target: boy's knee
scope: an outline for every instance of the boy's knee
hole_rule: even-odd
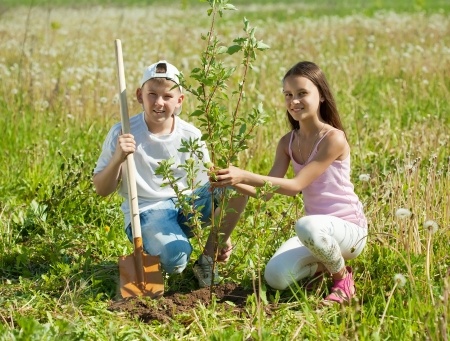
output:
[[[162,270],[163,270],[168,274],[179,274],[183,272],[187,265],[187,262],[185,262],[181,264],[165,264],[161,263]]]
[[[186,267],[190,258],[191,252],[192,252],[192,248],[189,243],[188,243],[181,248],[179,247],[173,247],[176,245],[167,245],[166,249],[161,252],[160,256],[162,269],[169,274],[178,274],[182,272]]]

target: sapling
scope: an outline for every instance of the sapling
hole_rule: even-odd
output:
[[[167,186],[172,186],[177,196],[178,206],[189,219],[188,223],[196,238],[203,245],[200,213],[193,208],[192,201],[196,199],[186,194],[200,185],[194,181],[198,172],[203,168],[210,170],[216,167],[222,168],[238,161],[239,153],[247,149],[247,142],[252,139],[256,127],[264,122],[265,115],[260,104],[244,116],[240,112],[241,105],[245,99],[245,85],[253,63],[256,59],[256,52],[269,48],[262,41],[258,41],[255,36],[255,28],[251,27],[248,20],[244,19],[244,36],[233,39],[233,44],[227,47],[219,39],[215,32],[216,19],[223,16],[224,11],[237,9],[226,0],[208,0],[210,7],[207,12],[212,20],[207,34],[202,37],[206,44],[200,58],[201,65],[192,69],[189,79],[181,76],[181,84],[186,91],[194,95],[198,103],[196,110],[188,114],[190,118],[197,122],[197,127],[203,132],[202,141],[184,141],[181,150],[194,155],[198,152],[200,143],[206,143],[211,157],[211,163],[198,164],[189,162],[178,167],[185,170],[190,180],[190,188],[181,190],[176,185],[172,160],[163,160],[157,171],[162,176]],[[221,197],[218,204],[220,214],[211,217],[211,231],[214,237],[214,248],[216,256],[222,240],[218,231],[227,210],[227,203],[232,195],[226,191]],[[222,60],[224,56],[241,53],[241,73],[238,77],[238,82],[234,78],[239,66],[226,66]],[[214,261],[212,269],[213,275],[216,262]]]

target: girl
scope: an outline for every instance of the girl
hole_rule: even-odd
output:
[[[321,276],[326,271],[332,274],[333,282],[331,292],[325,299],[325,303],[348,303],[355,294],[355,289],[352,270],[344,261],[357,257],[365,247],[367,232],[367,224],[362,205],[354,191],[354,187],[350,181],[350,148],[339,115],[334,98],[324,74],[316,64],[304,60],[293,66],[283,78],[283,91],[288,118],[292,129],[279,140],[273,165],[268,176],[252,173],[233,166],[216,171],[212,187],[220,187],[233,186],[242,193],[255,196],[255,187],[262,187],[266,181],[277,187],[276,193],[292,196],[302,193],[306,215],[297,221],[295,227],[297,235],[286,241],[268,262],[264,274],[266,282],[275,289],[284,290],[293,283],[309,276]],[[291,162],[296,176],[291,179],[284,178]]]

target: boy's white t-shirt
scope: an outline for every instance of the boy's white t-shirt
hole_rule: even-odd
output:
[[[185,163],[187,159],[192,158],[188,152],[179,152],[182,140],[198,140],[201,146],[201,155],[192,157],[197,161],[198,170],[196,184],[204,185],[208,180],[207,171],[203,165],[204,162],[211,162],[205,142],[200,141],[202,135],[199,129],[183,120],[179,116],[175,116],[174,129],[169,135],[156,136],[149,132],[144,118],[144,111],[130,118],[130,131],[136,142],[136,150],[133,155],[136,167],[136,181],[139,209],[141,213],[161,201],[177,197],[171,186],[162,186],[164,182],[161,175],[156,175],[155,171],[159,166],[160,161],[172,158],[175,163],[170,167],[174,170],[174,178],[180,178],[177,182],[180,190],[188,188],[186,172],[177,166]],[[120,121],[111,128],[103,144],[102,151],[94,170],[94,174],[98,173],[104,169],[110,161],[115,150],[118,137],[121,131]],[[118,192],[124,199],[121,207],[125,218],[125,228],[130,222],[130,210],[128,198],[128,189],[126,167],[122,167],[122,180]],[[183,193],[190,194],[189,190]]]

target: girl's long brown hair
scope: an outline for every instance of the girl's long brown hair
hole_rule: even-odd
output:
[[[307,78],[318,88],[319,94],[323,97],[324,101],[320,105],[320,116],[326,123],[342,131],[345,133],[336,104],[334,97],[330,89],[330,87],[323,72],[315,63],[307,61],[301,61],[293,66],[285,75],[283,78],[283,82],[288,76],[298,76]],[[293,130],[296,130],[300,128],[299,121],[294,120],[287,110],[287,116]]]

